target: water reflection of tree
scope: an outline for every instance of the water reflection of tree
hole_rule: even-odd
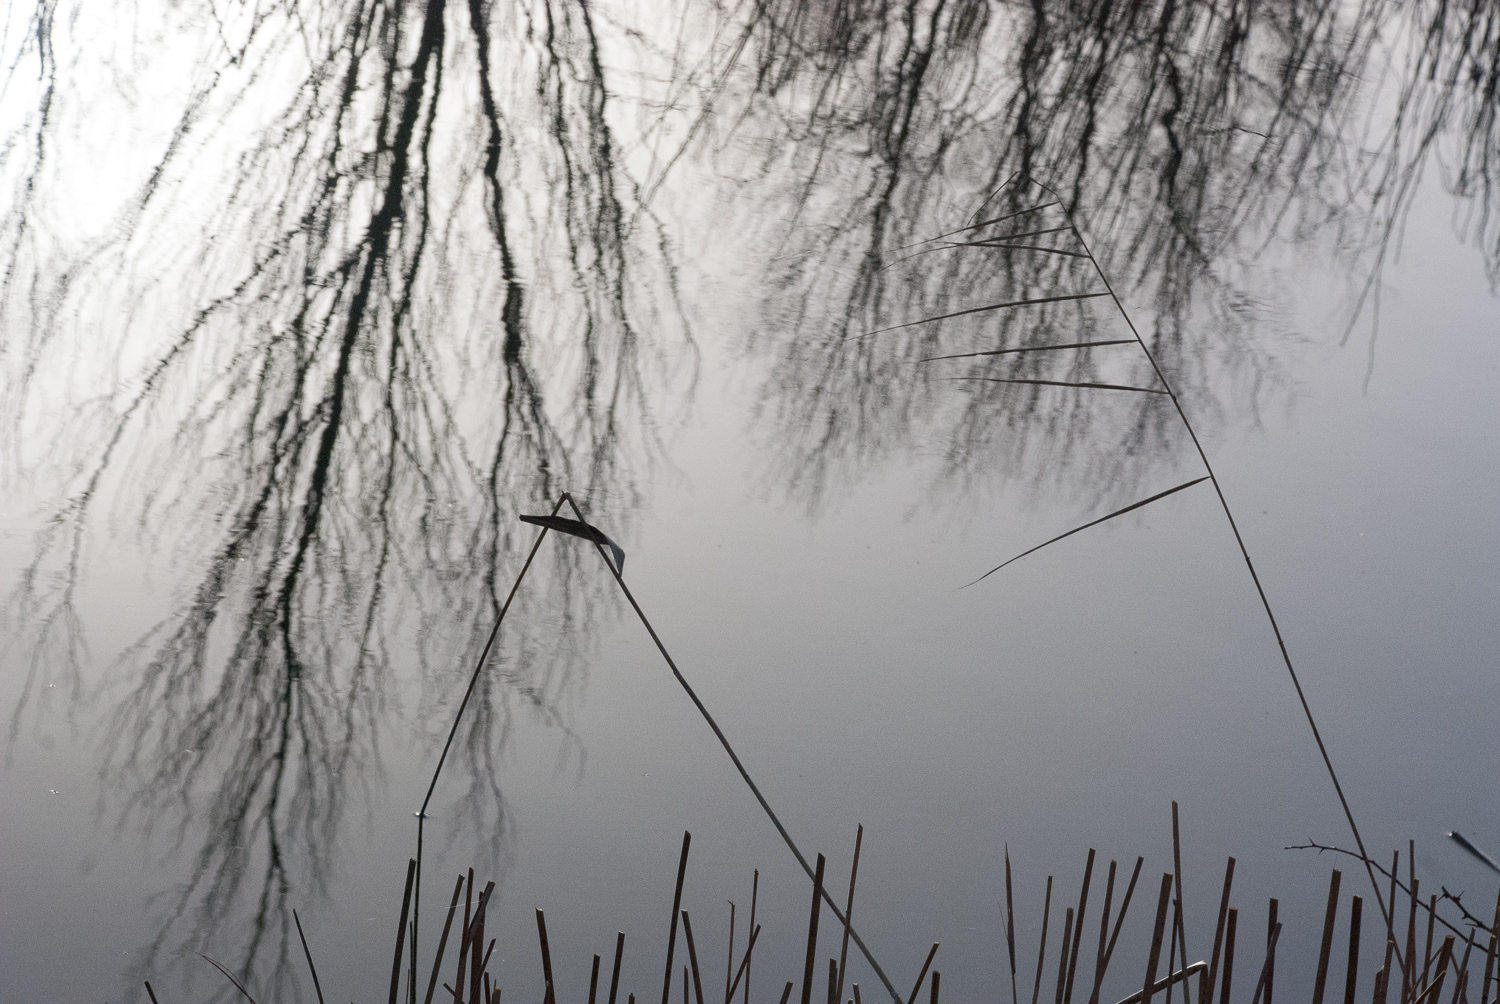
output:
[[[289,978],[290,905],[329,879],[350,797],[369,792],[380,769],[380,738],[403,676],[419,669],[431,696],[405,713],[435,724],[498,609],[523,529],[514,516],[566,487],[597,487],[596,508],[628,518],[640,466],[656,451],[657,390],[691,376],[692,350],[676,317],[660,237],[618,167],[594,16],[587,5],[546,0],[519,8],[372,0],[311,10],[217,10],[171,134],[110,226],[81,252],[48,230],[63,179],[53,167],[69,136],[55,99],[81,63],[58,71],[58,5],[38,4],[17,66],[35,55],[47,80],[38,113],[14,137],[3,168],[20,195],[4,230],[5,397],[14,462],[33,471],[82,456],[10,608],[37,652],[26,700],[58,678],[82,693],[78,594],[101,521],[130,519],[186,586],[178,604],[125,654],[118,675],[124,690],[106,737],[108,790],[126,792],[119,826],[165,829],[173,853],[193,845],[191,875],[169,903],[159,948],[189,919],[204,933],[248,905],[255,934],[234,944],[245,970],[272,948],[280,986]],[[519,633],[467,716],[464,738],[471,787],[448,831],[486,834],[501,855],[509,824],[494,765],[513,716],[524,710],[558,724],[572,669],[563,647],[538,644],[590,617],[596,600],[561,556],[510,616]],[[104,365],[69,367],[80,348]],[[77,419],[57,421],[63,403],[81,405]],[[167,30],[192,37],[190,17]]]
[[[1068,309],[839,341],[845,335],[965,306],[1036,295],[1060,282],[1057,261],[1017,266],[996,251],[935,253],[885,271],[894,249],[961,221],[1008,176],[1037,178],[1059,190],[1066,209],[1084,225],[1108,272],[1149,321],[1151,350],[1196,393],[1198,414],[1257,407],[1281,376],[1276,346],[1251,327],[1262,309],[1244,267],[1275,236],[1317,239],[1366,271],[1360,309],[1378,300],[1378,273],[1426,170],[1440,163],[1493,281],[1500,281],[1500,214],[1495,213],[1500,87],[1500,13],[1493,3],[1133,3],[1110,0],[1000,5],[974,0],[818,4],[775,0],[745,6],[723,50],[746,66],[740,148],[767,151],[751,181],[779,198],[773,306],[754,343],[776,362],[763,403],[776,422],[786,480],[814,498],[844,470],[921,442],[948,443],[946,472],[953,481],[1019,472],[1023,455],[1080,461],[1097,476],[1069,481],[1127,489],[1144,456],[1163,455],[1168,430],[1154,398],[1105,404],[1069,391],[1010,390],[957,397],[914,360],[938,351],[1020,344],[1087,322]],[[1054,354],[1009,357],[985,373],[1039,377],[1094,363]],[[712,63],[704,77],[733,78]]]
[[[1202,412],[1255,402],[1277,359],[1245,323],[1256,314],[1238,270],[1272,233],[1334,233],[1333,245],[1383,254],[1434,152],[1444,151],[1449,188],[1464,199],[1493,277],[1500,272],[1500,221],[1492,216],[1498,21],[1492,4],[1077,2],[1002,6],[976,0],[688,3],[683,37],[608,25],[581,0],[168,7],[161,37],[111,51],[128,83],[105,86],[89,21],[41,0],[11,61],[11,80],[39,68],[35,105],[0,149],[0,177],[15,195],[0,227],[0,359],[11,468],[35,470],[84,456],[11,606],[35,646],[32,689],[60,679],[82,693],[79,593],[92,531],[112,514],[138,522],[154,550],[195,575],[179,606],[127,656],[107,778],[129,796],[124,822],[164,821],[177,847],[199,840],[192,879],[168,912],[212,922],[252,900],[261,933],[241,961],[288,942],[288,891],[326,875],[350,795],[373,784],[394,671],[414,664],[436,684],[418,714],[440,715],[442,686],[492,616],[515,540],[514,513],[567,485],[597,485],[596,505],[626,517],[668,380],[687,379],[692,349],[674,331],[673,265],[648,207],[681,157],[665,156],[636,196],[612,121],[629,44],[662,60],[667,93],[654,125],[690,154],[715,145],[781,246],[769,278],[776,303],[752,344],[775,368],[762,404],[778,423],[788,482],[810,494],[916,440],[941,443],[955,482],[1071,456],[1068,482],[1122,485],[1170,447],[1174,428],[1155,397],[1086,397],[1055,389],[936,383],[953,372],[1042,379],[1142,378],[1108,351],[1018,356],[958,371],[916,361],[948,350],[1105,336],[1088,300],[845,341],[840,337],[977,303],[1086,288],[1076,259],[981,250],[931,252],[886,269],[894,249],[967,212],[1014,171],[1048,181],[1094,237],[1110,272],[1156,315],[1145,336]],[[523,636],[508,651],[526,653],[480,699],[467,736],[475,831],[503,835],[503,804],[491,766],[512,715],[524,708],[555,719],[569,664]],[[122,206],[105,220],[68,215],[90,140],[80,129],[162,92],[177,108],[149,163],[121,162]],[[565,562],[516,622],[552,632],[590,614]],[[152,56],[189,46],[198,62],[155,70]],[[995,215],[1025,207],[1015,186],[989,204]]]

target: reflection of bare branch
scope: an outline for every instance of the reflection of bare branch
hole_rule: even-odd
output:
[[[832,343],[876,317],[931,316],[999,290],[1016,297],[1051,286],[1041,273],[993,259],[970,271],[925,255],[918,273],[874,272],[872,264],[1012,176],[1041,179],[1064,193],[1065,210],[1086,225],[1108,271],[1155,310],[1150,347],[1184,386],[1199,388],[1198,413],[1255,408],[1282,378],[1274,347],[1250,336],[1262,308],[1241,288],[1236,273],[1275,234],[1325,238],[1370,265],[1373,283],[1416,191],[1416,181],[1439,148],[1463,166],[1444,181],[1472,210],[1471,231],[1493,273],[1500,263],[1494,200],[1497,24],[1485,4],[1460,11],[1441,3],[1271,6],[1080,2],[997,8],[978,2],[837,5],[776,0],[731,8],[754,42],[733,52],[753,95],[728,144],[769,152],[756,179],[783,205],[770,236],[788,250],[771,273],[774,307],[753,342],[778,360],[763,405],[791,450],[783,471],[814,502],[829,480],[921,439],[957,442],[946,477],[966,482],[1012,469],[1023,452],[1073,459],[1098,476],[1086,480],[1128,492],[1140,479],[1141,460],[1170,453],[1167,416],[1149,400],[1104,422],[1069,401],[1013,394],[983,403],[992,413],[933,406],[929,384],[906,367],[907,343],[889,352]],[[942,347],[995,348],[1020,332],[959,329]],[[1388,119],[1366,81],[1384,70],[1397,82]],[[1109,460],[1124,454],[1138,459],[1124,468]]]
[[[615,525],[626,518],[639,468],[659,447],[648,389],[673,380],[692,349],[670,315],[675,295],[659,236],[643,241],[626,219],[645,220],[615,154],[600,47],[588,6],[567,0],[538,0],[523,11],[537,32],[474,3],[360,1],[312,13],[273,5],[250,20],[222,20],[161,154],[121,212],[115,234],[76,263],[18,252],[36,209],[24,204],[3,225],[10,251],[0,309],[26,337],[5,338],[5,405],[16,466],[64,469],[71,485],[10,606],[36,656],[13,736],[36,690],[62,678],[82,696],[81,637],[74,601],[105,511],[137,526],[143,546],[166,556],[187,588],[180,603],[124,653],[114,672],[124,689],[104,737],[106,790],[120,792],[118,826],[159,832],[169,853],[189,853],[191,873],[168,900],[154,949],[165,948],[191,916],[195,938],[249,909],[255,934],[236,947],[243,972],[266,950],[278,959],[271,985],[289,989],[290,902],[327,882],[348,806],[379,783],[382,728],[394,710],[423,727],[494,616],[496,581],[515,551],[518,510],[577,477],[609,489]],[[471,784],[449,819],[454,832],[485,833],[492,858],[504,857],[510,824],[496,768],[517,709],[538,716],[578,748],[566,725],[574,652],[534,640],[548,625],[587,633],[599,603],[564,549],[518,609],[505,658],[462,738]],[[99,370],[69,368],[66,354],[92,337],[107,347]],[[47,190],[49,161],[37,153],[29,175],[37,207],[63,193]],[[56,426],[57,395],[94,402],[82,419]],[[410,667],[431,694],[409,710],[396,703]],[[44,312],[18,296],[28,271],[49,292]],[[28,124],[45,152],[61,127],[46,115]],[[22,449],[33,429],[45,431],[50,450]],[[55,270],[66,263],[89,281],[60,284]],[[42,6],[35,35],[44,42],[54,7]]]

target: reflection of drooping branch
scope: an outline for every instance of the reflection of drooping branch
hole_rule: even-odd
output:
[[[1070,212],[1101,237],[1105,263],[1131,297],[1155,308],[1148,338],[1166,367],[1225,406],[1256,408],[1281,377],[1275,346],[1251,336],[1259,305],[1239,273],[1274,234],[1322,239],[1367,265],[1373,284],[1426,165],[1440,149],[1459,167],[1444,182],[1472,213],[1471,231],[1493,273],[1500,263],[1493,199],[1498,26],[1486,6],[1305,3],[1291,6],[1081,2],[999,8],[974,2],[821,6],[780,0],[731,8],[743,31],[722,45],[743,68],[744,114],[724,144],[768,153],[747,186],[762,185],[785,206],[768,238],[779,246],[768,322],[758,326],[755,344],[778,360],[763,404],[791,445],[785,471],[814,500],[828,479],[921,438],[951,441],[963,481],[1013,467],[1018,454],[1042,449],[1098,466],[1129,445],[1150,457],[1162,417],[1152,401],[1114,426],[1126,431],[1095,451],[1096,436],[1056,435],[1069,420],[1034,414],[1034,401],[1011,394],[1003,434],[967,440],[972,415],[957,409],[934,414],[925,384],[836,339],[894,317],[940,315],[956,291],[986,290],[1013,276],[998,261],[967,275],[929,260],[920,275],[878,269],[912,234],[1015,173],[1049,180]],[[1382,77],[1394,83],[1388,96],[1365,82]]]
[[[193,581],[180,604],[126,653],[117,673],[126,689],[107,736],[106,780],[125,793],[119,825],[168,828],[170,849],[196,848],[190,877],[171,901],[157,947],[191,911],[206,932],[248,903],[256,923],[242,966],[271,944],[285,963],[292,894],[327,880],[346,807],[378,777],[380,737],[406,666],[434,679],[475,647],[497,601],[495,575],[514,547],[513,512],[564,476],[612,485],[608,504],[626,521],[639,466],[658,446],[648,388],[674,381],[691,349],[675,322],[662,242],[625,224],[631,188],[615,158],[601,45],[587,6],[539,1],[524,12],[546,32],[523,30],[482,3],[402,5],[368,0],[306,17],[284,9],[221,26],[229,46],[205,45],[200,78],[146,182],[128,198],[113,236],[73,263],[87,283],[59,280],[60,257],[10,255],[2,308],[9,319],[4,397],[16,461],[41,474],[64,464],[73,483],[11,606],[32,634],[38,687],[77,646],[56,647],[58,628],[78,621],[73,597],[105,517],[123,518]],[[475,787],[450,827],[487,833],[498,856],[509,829],[494,762],[518,708],[564,726],[561,702],[574,676],[566,653],[540,649],[521,632],[507,644],[524,655],[479,696],[460,743]],[[558,561],[541,598],[564,624],[586,629],[597,602]],[[67,353],[92,339],[108,347],[98,371],[63,367]],[[60,395],[94,402],[81,420],[48,430]],[[39,154],[27,183],[40,204],[60,193]],[[20,247],[31,221],[26,206],[6,221],[12,246]],[[34,123],[40,151],[58,143],[55,116]],[[48,297],[19,297],[27,268]],[[39,452],[26,438],[41,429],[55,450]],[[425,701],[410,711],[422,722],[441,706]]]

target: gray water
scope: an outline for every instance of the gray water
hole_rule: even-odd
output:
[[[1168,397],[949,376],[1159,386],[1140,345],[923,362],[929,356],[1132,336],[1108,298],[1055,302],[867,332],[1001,301],[1098,291],[1089,260],[1034,251],[898,249],[985,215],[1028,210],[1011,234],[1076,223],[1198,431],[1259,574],[1366,845],[1379,861],[1415,838],[1419,878],[1487,919],[1498,877],[1444,835],[1500,849],[1495,722],[1500,700],[1496,279],[1494,21],[1424,6],[1290,4],[1286,10],[1060,7],[1043,18],[998,4],[677,6],[537,4],[412,9],[372,2],[262,11],[194,5],[12,8],[6,30],[3,329],[5,642],[0,700],[9,713],[0,836],[0,997],[118,1001],[232,999],[201,951],[243,976],[258,1000],[314,1000],[290,911],[300,915],[328,999],[383,1000],[417,810],[497,608],[536,536],[517,516],[548,511],[565,490],[626,550],[625,581],[801,849],[828,855],[828,885],[842,898],[857,825],[865,825],[854,924],[904,996],[933,942],[949,999],[1005,999],[1004,848],[1012,858],[1021,995],[1031,992],[1046,876],[1056,881],[1043,994],[1053,993],[1060,916],[1096,847],[1091,947],[1105,862],[1147,859],[1104,995],[1139,989],[1158,880],[1172,865],[1171,802],[1179,802],[1189,956],[1208,957],[1225,857],[1234,854],[1241,939],[1234,1000],[1252,993],[1269,897],[1280,899],[1277,996],[1309,992],[1330,866],[1366,901],[1360,999],[1367,999],[1382,937],[1362,867],[1286,845],[1354,843],[1234,536],[1208,482],[1064,540],[960,590],[995,565],[1066,530],[1205,473]],[[511,610],[428,810],[420,948],[429,957],[457,873],[497,880],[495,969],[508,995],[542,993],[533,908],[545,909],[561,1000],[585,1000],[589,960],[627,932],[621,993],[656,994],[682,831],[693,833],[685,894],[710,992],[722,974],[730,899],[743,947],[753,868],[760,870],[754,1000],[801,978],[810,884],[589,547],[549,534]],[[876,1002],[880,983],[852,951],[849,976]],[[1024,240],[1079,251],[1065,230]]]

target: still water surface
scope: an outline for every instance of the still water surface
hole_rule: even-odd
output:
[[[290,911],[300,914],[330,999],[383,1000],[414,816],[482,642],[535,534],[517,516],[547,511],[565,489],[627,550],[630,588],[797,840],[843,889],[857,823],[866,826],[855,923],[903,992],[935,940],[946,994],[990,1000],[1006,982],[1003,848],[1014,860],[1022,982],[1028,985],[1047,875],[1072,897],[1089,847],[1152,880],[1171,868],[1170,803],[1181,803],[1189,954],[1207,956],[1224,856],[1235,854],[1242,927],[1263,930],[1267,896],[1281,897],[1283,992],[1309,984],[1329,862],[1285,844],[1353,842],[1223,513],[1206,483],[1048,548],[963,591],[956,588],[1039,541],[1203,473],[1168,397],[997,380],[1159,386],[1135,345],[925,361],[984,349],[1131,338],[1107,299],[1073,300],[908,324],[985,304],[1098,291],[1088,260],[1041,251],[906,246],[986,214],[1053,206],[1006,223],[1036,246],[1075,251],[1071,213],[1202,437],[1273,604],[1366,841],[1378,858],[1414,836],[1422,878],[1485,915],[1496,877],[1442,836],[1451,829],[1498,848],[1500,443],[1497,439],[1496,11],[1435,5],[915,4],[364,4],[13,7],[6,33],[3,395],[6,769],[0,775],[0,996],[141,1001],[147,977],[165,1000],[230,999],[198,950],[247,975],[260,1000],[312,1000]],[[761,869],[755,999],[800,976],[808,883],[590,549],[550,536],[518,597],[437,790],[424,865],[424,956],[454,873],[471,866],[500,883],[491,922],[506,991],[541,994],[532,907],[546,909],[562,999],[584,999],[589,958],[628,932],[623,989],[655,993],[682,830],[695,834],[685,897],[716,981],[728,915]],[[1150,920],[1136,905],[1105,993],[1136,988]]]

